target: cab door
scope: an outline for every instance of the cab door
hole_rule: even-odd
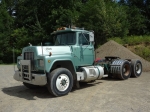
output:
[[[78,46],[76,48],[76,54],[78,58],[76,58],[76,63],[80,64],[79,65],[79,66],[92,65],[94,60],[94,48],[92,44],[92,43],[89,42],[89,34],[88,33],[84,33],[80,32],[79,34],[78,32]]]

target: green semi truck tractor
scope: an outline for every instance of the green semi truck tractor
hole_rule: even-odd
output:
[[[85,30],[82,28],[75,28],[77,27],[71,28],[62,27],[59,28],[51,34],[54,40],[54,44],[52,44],[48,41],[38,46],[32,46],[31,44],[28,46],[23,48],[22,55],[17,57],[17,67],[19,69],[15,71],[14,78],[15,80],[20,81],[27,87],[31,89],[41,86],[46,86],[51,94],[55,96],[60,96],[68,94],[72,89],[74,87],[79,87],[79,82],[91,82],[104,77],[115,77],[119,79],[124,80],[128,79],[130,76],[135,77],[139,77],[142,72],[142,64],[140,60],[136,59],[121,59],[118,57],[113,57],[107,56],[103,59],[95,59],[94,40],[94,32]]]

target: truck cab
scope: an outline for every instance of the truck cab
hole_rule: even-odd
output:
[[[94,33],[91,37],[91,34],[94,32],[90,32],[82,29],[67,29],[65,30],[60,30],[51,34],[55,36],[54,37],[55,42],[54,46],[62,46],[62,48],[65,46],[69,46],[71,51],[72,57],[73,59],[72,60],[74,64],[76,67],[81,66],[92,65],[94,60],[94,47],[92,41],[90,41],[90,38],[94,38]]]
[[[28,46],[23,48],[22,52],[22,56],[18,56],[17,59],[17,65],[18,69],[15,73],[14,77],[17,81],[21,81],[23,82],[25,86],[35,85],[42,86],[47,85],[48,81],[47,82],[48,74],[50,73],[56,69],[59,68],[64,68],[70,71],[73,77],[73,82],[78,79],[77,78],[77,73],[80,69],[80,67],[93,65],[94,59],[94,48],[93,44],[94,40],[94,35],[93,31],[89,31],[79,28],[70,28],[63,27],[59,28],[51,34],[54,41],[54,43],[50,45],[50,42],[45,42],[43,45],[39,46],[32,46],[31,44]]]

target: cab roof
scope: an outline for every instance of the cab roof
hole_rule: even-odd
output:
[[[52,32],[51,34],[54,34],[66,32],[90,32],[88,31],[83,29],[85,28],[80,28],[74,27],[76,28],[72,28],[60,27],[62,28],[58,28],[57,31]]]

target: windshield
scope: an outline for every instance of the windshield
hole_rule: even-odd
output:
[[[63,33],[55,35],[54,39],[55,37],[55,45],[75,45],[76,41],[76,39],[75,32],[66,32],[68,33]]]

